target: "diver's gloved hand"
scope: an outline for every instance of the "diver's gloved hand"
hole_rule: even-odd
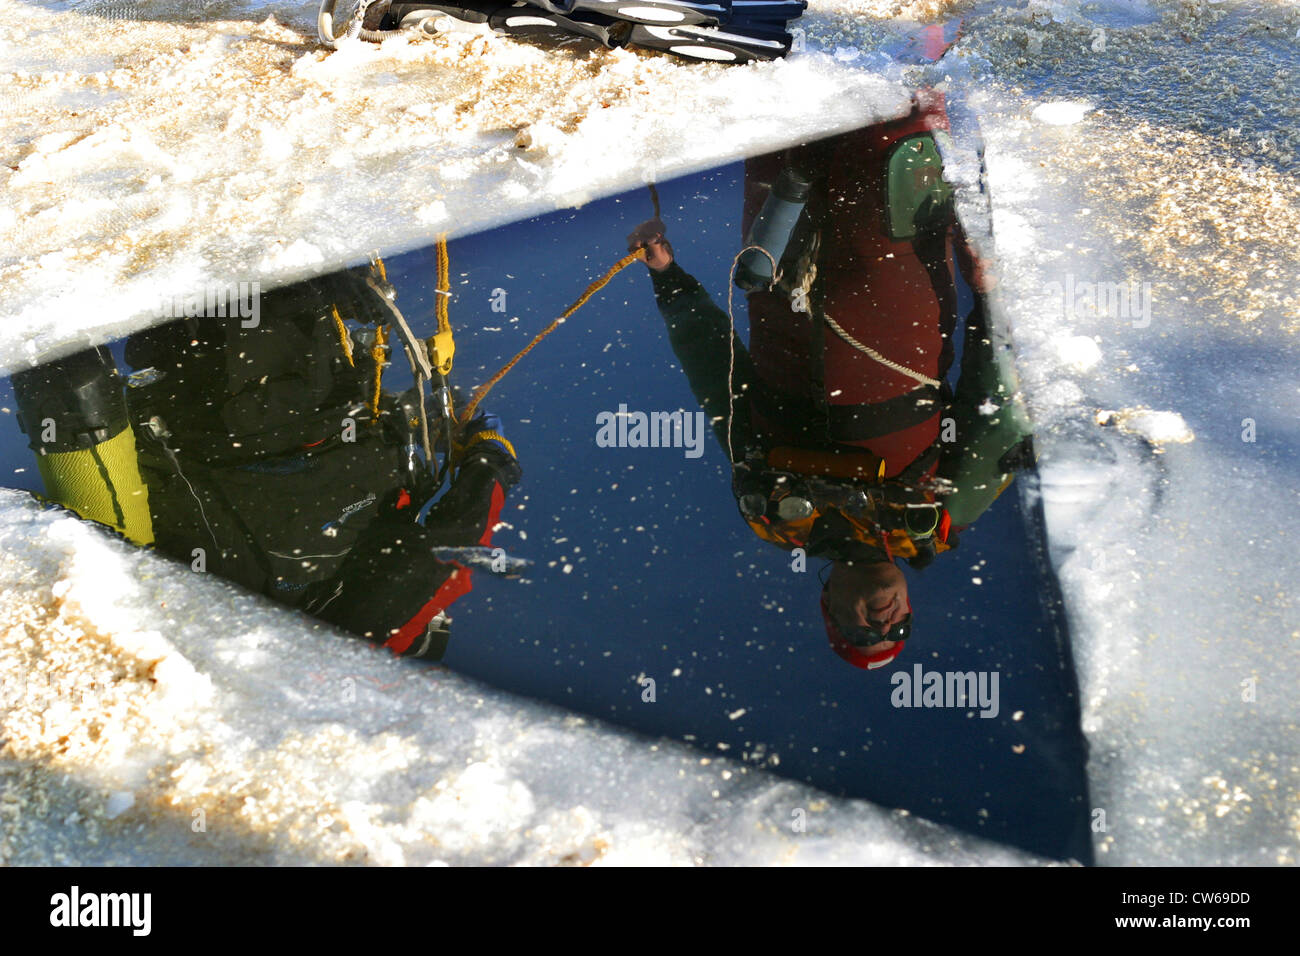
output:
[[[646,250],[646,265],[654,271],[661,271],[671,265],[674,259],[672,247],[665,238],[666,228],[663,222],[656,218],[641,223],[628,237],[628,248],[630,253],[642,248]]]
[[[513,446],[504,434],[504,427],[499,417],[492,413],[480,410],[471,420],[462,427],[459,441],[466,455],[485,446],[494,447],[508,455],[510,459],[517,460]]]

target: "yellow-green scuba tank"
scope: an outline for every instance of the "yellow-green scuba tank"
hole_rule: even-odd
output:
[[[153,533],[146,488],[139,471],[134,434],[130,426],[120,375],[110,354],[105,349],[93,349],[13,375],[19,422],[35,455],[47,498],[70,509],[82,517],[112,527],[137,544],[152,544]]]

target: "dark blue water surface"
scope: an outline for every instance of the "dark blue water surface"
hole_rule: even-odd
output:
[[[865,798],[1044,855],[1091,861],[1083,748],[1072,671],[1053,581],[1042,554],[1040,523],[1013,487],[964,535],[958,548],[908,576],[917,632],[895,663],[872,673],[850,667],[829,650],[818,606],[820,560],[796,572],[789,554],[755,538],[736,512],[725,454],[709,431],[701,458],[674,448],[601,448],[595,441],[601,412],[698,409],[669,346],[644,265],[633,264],[528,356],[492,393],[485,406],[500,416],[522,462],[524,477],[507,502],[494,543],[535,562],[521,582],[476,574],[474,592],[456,603],[447,666],[498,687],[550,701],[643,732],[691,742],[705,755],[742,759],[838,794]],[[626,252],[626,235],[653,212],[647,189],[450,242],[456,358],[452,381],[466,390],[483,381]],[[739,249],[743,167],[740,163],[658,185],[675,258],[725,307],[731,259]],[[892,674],[925,670],[981,671],[998,675],[998,713],[982,718],[976,708],[902,708],[891,705]],[[424,248],[386,261],[399,305],[419,334],[433,333],[434,250]],[[31,455],[10,423],[2,462],[17,487],[40,488]],[[746,337],[744,296],[737,294],[738,327]],[[655,700],[645,701],[645,677],[654,680]]]

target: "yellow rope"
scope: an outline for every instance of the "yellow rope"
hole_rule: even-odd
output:
[[[374,365],[374,378],[370,408],[372,421],[378,421],[379,410],[384,362],[384,355],[387,338],[387,326],[380,325],[375,328],[375,340],[369,352]]]
[[[336,305],[331,305],[331,311],[333,320],[340,339],[340,344],[344,354],[350,366],[355,367],[351,340],[343,321],[337,309]]]
[[[852,347],[875,361],[888,368],[920,383],[935,388],[940,388],[942,384],[939,380],[932,378],[887,358],[880,353],[858,341],[847,332],[828,314],[823,313],[822,317],[835,334]]]
[[[619,272],[635,261],[644,260],[646,253],[645,248],[640,248],[621,259],[600,278],[589,285],[580,298],[576,301],[507,363],[490,379],[477,389],[461,414],[459,420],[461,424],[467,423],[472,417],[478,405],[487,394],[523,357],[589,300],[592,296],[606,285]]]
[[[505,436],[493,430],[485,430],[472,435],[465,445],[456,447],[456,457],[458,461],[475,443],[494,440],[500,442],[514,459],[518,457],[512,444]]]
[[[437,329],[435,334],[425,342],[430,361],[436,371],[445,377],[451,373],[455,349],[455,344],[449,317],[450,284],[449,271],[449,259],[446,236],[442,233],[437,240],[437,285],[435,295],[435,309],[437,320]]]
[[[437,268],[438,272],[437,283],[438,296],[436,306],[438,331],[444,331],[450,328],[448,312],[448,294],[450,290],[449,269],[449,257],[448,253],[446,235],[442,234],[437,239]]]

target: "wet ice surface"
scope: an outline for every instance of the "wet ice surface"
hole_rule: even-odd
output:
[[[1109,821],[1098,837],[1099,860],[1126,863],[1166,860],[1293,864],[1297,843],[1296,711],[1286,690],[1297,678],[1294,533],[1276,509],[1293,510],[1298,491],[1293,403],[1296,392],[1297,218],[1295,103],[1276,84],[1294,85],[1297,61],[1288,37],[1300,26],[1294,6],[1185,4],[1163,8],[1161,23],[1107,40],[1117,71],[1099,69],[1079,27],[1044,19],[1042,57],[1005,54],[1024,24],[989,23],[972,37],[984,82],[981,112],[988,151],[995,241],[1004,267],[1003,304],[1017,343],[1025,389],[1038,424],[1048,536],[1066,599],[1083,694],[1093,799]],[[1137,293],[1135,311],[1066,301],[1066,286],[1085,282],[1110,284]],[[1052,128],[1034,119],[1032,109],[1059,98],[1095,106],[1072,126]],[[1080,349],[1062,345],[1080,337],[1093,340],[1096,352],[1080,366]],[[1011,83],[1034,90],[1027,103]],[[1257,691],[1276,682],[1276,697]]]
[[[1295,98],[1273,88],[1294,78],[1294,49],[1275,37],[1294,37],[1300,24],[1290,4],[1153,3],[1159,22],[1122,28],[1130,4],[1020,4],[980,9],[943,68],[983,126],[991,166],[996,248],[1004,272],[1000,312],[1015,333],[1026,396],[1039,424],[1048,530],[1068,609],[1094,759],[1088,772],[1108,829],[1095,835],[1102,862],[1295,862],[1297,837],[1296,720],[1289,690],[1296,682],[1293,536],[1275,516],[1295,507],[1294,423],[1285,396],[1294,396],[1296,197],[1294,182],[1278,175],[1295,162]],[[147,256],[134,260],[102,241],[115,222],[72,189],[33,199],[87,235],[78,255],[41,260],[44,276],[29,263],[4,263],[5,288],[15,301],[78,268],[101,306],[109,288],[123,299],[104,315],[136,314],[163,288],[188,284],[187,249],[171,260],[175,219],[153,218]],[[114,55],[137,70],[141,52],[177,48],[189,38],[133,26],[52,50],[30,27],[24,7],[3,19],[15,42],[14,88],[0,110],[83,82],[28,70],[106,70]],[[902,71],[874,52],[906,32],[903,23],[854,19],[860,13],[928,17],[948,4],[815,3],[807,22],[810,47],[838,55],[837,77],[880,70],[892,85]],[[1058,291],[1072,274],[1080,281],[1152,283],[1153,321],[1146,332],[1101,316],[1063,318]],[[11,357],[36,334],[38,347],[113,337],[112,321],[74,304],[62,312],[46,301],[33,308],[28,327],[6,323]],[[1098,419],[1140,421],[1143,410],[1178,415],[1196,440],[1152,449],[1142,434],[1098,425]],[[1036,107],[1081,100],[1104,108],[1053,132],[1031,118]],[[542,170],[593,147],[560,125]],[[229,266],[258,262],[275,234],[278,211],[242,224],[264,240],[253,257],[240,253]],[[485,185],[525,176],[467,164],[462,182]],[[470,69],[516,56],[512,46],[465,50]],[[365,198],[348,210],[374,208],[367,181],[344,170],[341,191]],[[605,167],[622,167],[626,183],[639,177],[629,152],[597,153]],[[563,192],[546,187],[504,206],[564,204]],[[29,596],[34,572],[17,564],[5,593]],[[964,216],[972,223],[989,217],[984,198],[965,195]],[[175,262],[139,285],[123,279],[158,261]],[[309,266],[309,256],[263,273],[284,276]],[[1105,27],[1109,58],[1091,50],[1097,25]],[[156,165],[118,155],[111,163],[150,171]],[[47,555],[34,579],[58,577],[57,566]],[[163,134],[161,153],[179,154],[181,142]],[[1256,442],[1242,442],[1247,417],[1258,425]],[[344,235],[364,217],[343,211]],[[246,195],[280,182],[265,174]],[[39,534],[20,546],[41,556]],[[675,142],[659,125],[647,138]],[[1236,117],[1233,96],[1250,100]],[[1242,36],[1221,35],[1245,20]],[[1254,700],[1242,699],[1254,677]]]

